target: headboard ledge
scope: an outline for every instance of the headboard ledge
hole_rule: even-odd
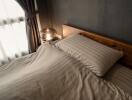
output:
[[[132,68],[132,45],[122,42],[115,40],[110,38],[95,34],[96,33],[86,32],[81,32],[80,34],[85,36],[91,39],[101,43],[108,46],[113,48],[119,50],[123,51],[124,55],[122,59],[121,58],[119,62],[124,65]]]
[[[120,63],[132,69],[132,46],[131,44],[127,44],[127,43],[116,40],[111,38],[99,35],[95,33],[89,32],[76,28],[66,25],[63,25],[63,35],[65,36],[75,33],[80,33],[80,34],[85,36],[96,41],[108,46],[113,48],[119,50],[123,51],[124,55],[122,59],[119,60],[119,64]]]

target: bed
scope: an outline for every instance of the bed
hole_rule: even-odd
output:
[[[109,71],[105,72],[105,76],[104,73],[95,73],[88,68],[89,66],[84,65],[81,61],[72,56],[68,53],[58,47],[61,42],[58,41],[55,45],[52,45],[48,43],[45,43],[39,47],[37,51],[34,53],[21,58],[19,58],[5,65],[0,67],[0,100],[104,100],[132,100],[132,90],[131,81],[132,83],[131,66],[131,60],[125,60],[131,58],[131,53],[128,52],[129,56],[125,58],[122,59],[126,59],[113,65],[114,67],[109,68]],[[70,34],[78,33],[83,32],[80,29],[71,27],[71,26],[64,25],[63,27],[64,31],[64,35],[65,37],[65,33]],[[121,54],[123,53],[113,52],[119,55],[116,56],[122,55]],[[131,52],[131,46],[127,45],[127,46]],[[125,47],[118,44],[119,47]],[[126,83],[125,84],[121,81],[126,81]],[[129,66],[128,68],[125,66]],[[86,32],[83,31],[85,34]],[[108,49],[107,46],[106,49]]]
[[[80,34],[92,39],[96,41],[106,45],[115,49],[122,50],[124,53],[124,57],[119,61],[115,64],[113,66],[103,78],[108,81],[109,81],[123,89],[125,91],[132,95],[132,67],[132,45],[130,44],[128,44],[124,42],[119,41],[106,37],[99,35],[95,34],[97,33],[91,32],[87,32],[87,31],[80,28],[76,26],[77,27],[75,27],[71,25],[70,26],[68,25],[63,25],[63,34],[64,38],[72,34]]]

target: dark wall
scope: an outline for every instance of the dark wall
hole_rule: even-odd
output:
[[[42,29],[44,27],[51,26],[52,22],[51,21],[51,16],[50,13],[52,12],[49,12],[48,7],[49,7],[48,4],[49,4],[47,0],[37,0],[38,10],[40,18],[40,22]]]
[[[132,43],[132,0],[47,0],[48,2],[49,7],[49,11],[52,12],[52,17],[51,15],[53,25],[58,31],[60,33],[62,32],[62,28],[61,25],[64,24],[69,24],[74,25],[87,30],[96,32],[103,35],[111,37],[128,42],[128,43]],[[44,0],[40,0],[42,1]]]

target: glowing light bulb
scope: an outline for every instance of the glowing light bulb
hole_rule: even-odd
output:
[[[53,39],[53,38],[52,34],[48,33],[46,35],[46,40],[49,41]]]
[[[49,27],[48,29],[47,27],[46,32],[50,32]]]

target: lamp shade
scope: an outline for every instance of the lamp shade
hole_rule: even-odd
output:
[[[41,30],[41,38],[44,40],[49,41],[53,40],[56,34],[56,30],[52,28],[45,28]]]

